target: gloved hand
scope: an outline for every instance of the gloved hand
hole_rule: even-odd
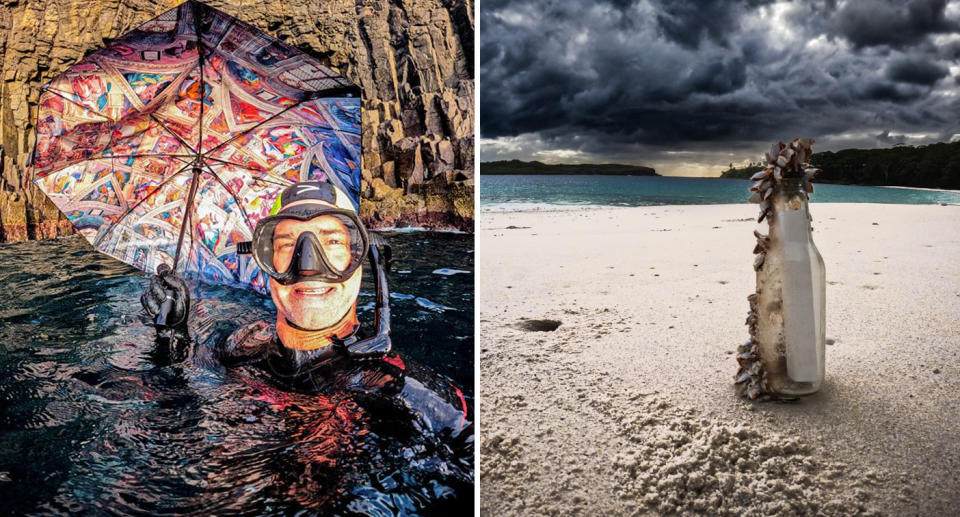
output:
[[[189,291],[185,282],[165,263],[158,266],[156,275],[152,277],[149,287],[141,297],[141,302],[144,309],[151,318],[156,326],[162,328],[185,328],[189,311]]]

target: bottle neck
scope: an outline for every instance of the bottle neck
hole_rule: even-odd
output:
[[[804,192],[804,181],[800,178],[784,178],[780,181],[779,190],[783,193],[789,195],[796,195]]]
[[[775,219],[778,213],[801,211],[807,212],[808,208],[808,200],[801,186],[794,185],[790,180],[782,180],[777,185],[773,194],[770,199],[771,206],[773,210],[771,217]]]
[[[779,184],[777,188],[777,196],[781,203],[788,204],[790,209],[795,209],[806,206],[808,202],[808,198],[805,191],[803,181],[797,178],[784,178]]]

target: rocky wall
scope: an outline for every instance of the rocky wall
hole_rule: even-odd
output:
[[[472,230],[474,133],[473,116],[473,4],[471,0],[318,0],[296,1],[262,0],[226,0],[207,3],[319,58],[364,89],[363,142],[363,217],[373,226],[418,226]],[[77,0],[0,0],[0,225],[0,241],[48,238],[71,232],[70,224],[32,183],[32,171],[27,164],[35,141],[34,128],[39,88],[89,52],[181,2]]]

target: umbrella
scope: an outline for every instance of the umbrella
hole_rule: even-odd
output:
[[[44,86],[39,102],[36,145],[32,159],[37,184],[96,249],[150,273],[163,263],[203,281],[246,286],[266,293],[266,278],[249,255],[238,253],[237,244],[250,240],[256,221],[268,215],[283,187],[303,180],[328,180],[350,195],[356,209],[359,205],[361,100],[359,89],[309,55],[209,6],[191,0],[149,21],[89,55]]]

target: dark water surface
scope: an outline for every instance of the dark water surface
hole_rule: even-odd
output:
[[[72,237],[58,240],[0,245],[0,514],[62,514],[77,512],[100,514],[294,514],[443,515],[472,509],[473,461],[472,425],[457,433],[430,431],[419,417],[397,418],[395,412],[380,414],[344,396],[286,392],[249,369],[204,368],[189,360],[163,367],[151,354],[155,331],[146,324],[138,299],[149,281],[143,273],[92,250],[82,238]],[[394,346],[408,366],[409,376],[428,386],[462,390],[470,422],[473,418],[473,236],[415,231],[390,235],[395,261],[391,278]],[[210,325],[191,324],[191,333],[210,343],[244,323],[276,319],[271,300],[249,291],[194,285],[193,299],[210,317]],[[367,271],[359,305],[361,321],[372,319],[372,288]],[[432,272],[439,268],[466,270],[468,274],[441,275]]]

